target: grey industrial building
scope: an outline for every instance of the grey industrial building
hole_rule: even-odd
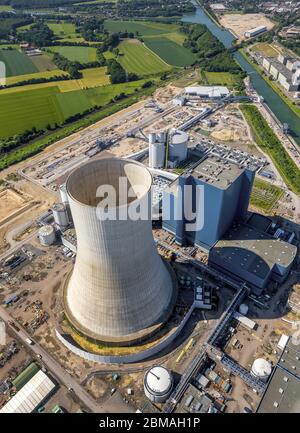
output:
[[[283,282],[288,275],[297,253],[297,248],[290,243],[277,239],[268,233],[272,220],[259,214],[252,214],[249,219],[248,207],[255,173],[251,168],[242,168],[238,165],[214,156],[208,156],[183,175],[178,178],[163,192],[163,228],[174,235],[177,243],[181,245],[190,244],[197,246],[209,253],[209,265],[226,273],[238,281],[246,281],[253,290],[259,294],[265,287],[270,279],[279,283]],[[190,230],[191,221],[187,219],[187,207],[193,208],[191,213],[196,229]],[[186,192],[184,186],[190,186],[192,192]],[[202,218],[203,225],[197,225],[197,220]],[[196,200],[197,194],[201,196],[203,200]],[[197,186],[203,187],[198,191]]]
[[[267,388],[258,407],[257,412],[260,413],[300,413],[300,345],[295,345],[291,337],[290,338],[282,353],[279,361],[272,375]]]
[[[175,181],[163,192],[163,228],[175,235],[177,244],[191,243],[206,251],[210,250],[236,220],[242,220],[246,217],[254,175],[254,170],[242,168],[238,165],[213,156],[204,158],[186,173]],[[195,215],[194,220],[189,220],[187,212],[189,206]],[[190,225],[194,221],[196,230],[190,230]],[[203,227],[197,229],[200,225],[200,217],[203,221]],[[189,191],[193,192],[188,198]]]

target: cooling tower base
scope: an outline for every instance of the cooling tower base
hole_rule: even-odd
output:
[[[119,347],[139,344],[149,339],[157,332],[161,329],[168,320],[171,315],[176,303],[178,291],[177,280],[175,272],[168,262],[163,262],[171,276],[173,287],[173,292],[168,307],[163,312],[160,318],[153,325],[131,334],[120,336],[105,336],[96,334],[83,326],[76,319],[70,310],[67,300],[67,290],[72,271],[68,276],[63,286],[63,306],[66,317],[72,327],[86,338],[93,340],[108,346],[115,346]]]

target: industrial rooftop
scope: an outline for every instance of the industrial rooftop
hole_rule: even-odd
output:
[[[228,188],[235,180],[245,169],[239,167],[238,165],[224,160],[214,156],[210,156],[200,162],[197,166],[195,166],[191,174],[197,179],[199,179],[204,182],[211,184],[219,188],[224,189]]]
[[[282,369],[277,367],[272,377],[266,392],[265,393],[257,411],[259,413],[300,413],[300,379],[297,378],[290,373]]]
[[[289,370],[292,374],[296,376],[300,379],[300,345],[297,345],[293,344],[292,338],[290,338],[282,354],[280,359],[279,364],[282,368]]]
[[[245,224],[236,224],[227,234],[225,238],[216,243],[214,248],[215,252],[221,256],[224,263],[233,261],[236,265],[236,267],[240,267],[247,271],[256,275],[261,278],[264,278],[276,264],[287,267],[292,263],[296,255],[297,249],[295,246],[279,240],[265,233],[259,231],[252,227]]]

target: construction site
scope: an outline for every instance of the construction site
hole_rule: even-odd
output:
[[[281,335],[291,335],[290,309],[286,306],[289,293],[300,277],[293,271],[283,284],[270,283],[261,298],[256,297],[240,282],[209,266],[209,253],[194,245],[180,245],[175,236],[161,227],[161,206],[164,192],[181,173],[193,168],[207,155],[224,161],[225,167],[235,164],[239,170],[252,169],[258,176],[276,184],[277,174],[264,155],[258,151],[235,99],[202,97],[187,94],[184,89],[172,87],[157,92],[153,97],[77,134],[50,148],[30,161],[4,173],[0,191],[0,299],[2,311],[10,316],[10,332],[5,347],[1,347],[0,366],[0,386],[13,379],[33,361],[45,372],[44,356],[31,350],[45,351],[69,377],[62,382],[50,376],[49,388],[56,391],[32,410],[59,411],[57,406],[73,413],[88,406],[81,402],[90,398],[102,411],[183,412],[241,412],[245,408],[255,412],[265,386],[250,375],[254,360],[263,359],[273,367],[278,360],[277,346]],[[138,277],[143,278],[144,263],[153,262],[172,294],[165,293],[165,305],[172,304],[172,311],[157,332],[134,344],[123,344],[121,331],[128,323],[127,316],[107,327],[111,333],[109,344],[100,338],[90,338],[85,328],[76,327],[77,323],[66,306],[66,287],[76,293],[77,287],[71,285],[70,275],[80,266],[80,247],[83,241],[76,231],[76,224],[82,217],[81,210],[74,211],[77,202],[81,201],[88,207],[85,201],[91,187],[87,184],[80,193],[70,185],[70,174],[86,164],[92,168],[111,161],[121,170],[123,161],[125,157],[135,182],[143,172],[143,183],[151,178],[157,220],[150,223],[150,228],[139,228],[145,234],[126,242],[125,251],[131,258],[130,248],[141,241],[144,246],[153,235],[156,248],[150,251],[154,258],[144,260]],[[154,361],[171,373],[172,393],[162,402],[156,400],[145,380],[145,372],[152,368]],[[293,214],[293,200],[285,191],[278,203],[278,213],[283,205]],[[242,304],[247,304],[246,318],[253,328],[246,327],[237,314]],[[278,219],[277,224],[286,228],[280,235],[289,236],[292,229],[299,236],[295,226]],[[4,406],[17,390],[10,385],[0,406]],[[100,331],[105,328],[104,313],[93,321],[90,329],[98,319]],[[90,226],[102,232],[89,209]],[[90,239],[84,250],[95,241],[85,224],[84,234]],[[156,154],[151,154],[151,148],[163,149],[160,165]],[[87,393],[79,399],[73,389],[78,385]],[[18,333],[26,335],[28,348],[17,340]],[[151,356],[139,355],[157,347],[163,347]],[[83,184],[90,171],[86,170],[79,176]],[[73,201],[74,223],[67,200]],[[118,169],[106,168],[99,173],[113,173]],[[140,301],[154,292],[150,286]],[[170,155],[180,147],[180,151],[173,160]],[[167,271],[173,277],[172,283],[167,278]],[[143,318],[153,313],[146,309]],[[164,140],[156,142],[156,133]],[[106,229],[113,238],[114,230]],[[102,242],[98,247],[102,257]],[[12,372],[12,360],[17,369]],[[147,194],[151,188],[146,184]]]

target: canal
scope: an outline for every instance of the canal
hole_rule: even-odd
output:
[[[233,54],[238,63],[239,63],[243,70],[247,72],[251,78],[252,84],[257,93],[263,97],[266,103],[281,123],[287,123],[289,126],[294,139],[297,144],[300,145],[300,119],[259,74],[251,64],[238,52]],[[182,19],[183,22],[205,24],[209,29],[223,44],[227,48],[232,47],[235,38],[229,31],[222,28],[216,24],[196,1],[193,1],[196,8],[196,13],[185,15]]]

